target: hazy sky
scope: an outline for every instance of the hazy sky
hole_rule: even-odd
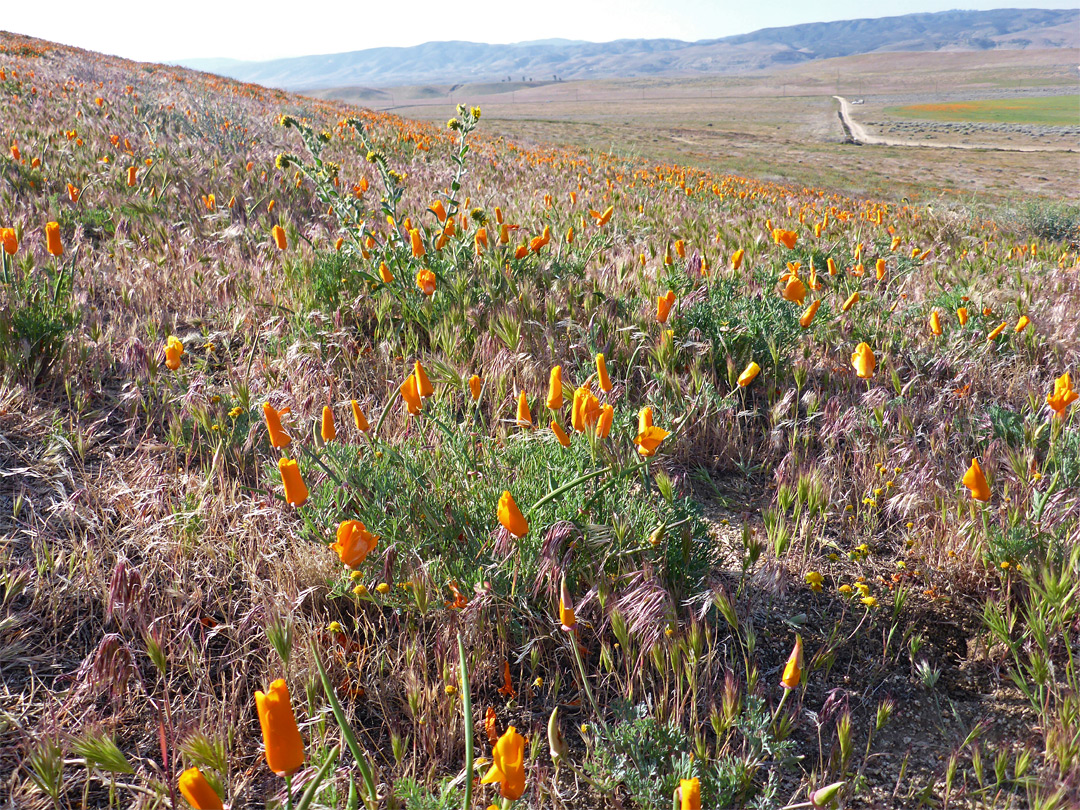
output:
[[[143,61],[164,62],[197,57],[262,59],[348,51],[381,46],[408,46],[434,40],[462,39],[480,42],[503,43],[558,37],[596,41],[661,37],[694,40],[721,37],[759,29],[808,22],[885,16],[960,8],[1074,8],[1079,0],[896,0],[886,5],[872,5],[862,0],[749,0],[545,0],[529,5],[511,0],[345,0],[234,2],[230,0],[111,0],[103,4],[86,0],[39,2],[4,0],[0,28]]]

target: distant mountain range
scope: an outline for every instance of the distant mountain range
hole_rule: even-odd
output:
[[[411,47],[380,47],[344,53],[252,62],[224,59],[194,59],[180,62],[184,66],[266,86],[294,90],[349,86],[389,87],[430,82],[446,83],[512,80],[567,80],[646,76],[695,75],[752,71],[812,60],[877,52],[900,51],[943,51],[1042,48],[1080,48],[1080,10],[1002,9],[985,11],[954,11],[765,28],[749,34],[692,42],[670,39],[637,39],[598,43],[559,39],[495,45],[460,41],[431,42]]]

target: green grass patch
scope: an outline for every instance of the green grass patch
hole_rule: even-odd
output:
[[[1056,126],[1080,125],[1080,94],[1026,98],[996,99],[918,104],[899,107],[886,107],[884,113],[897,117],[950,122],[1022,123]]]

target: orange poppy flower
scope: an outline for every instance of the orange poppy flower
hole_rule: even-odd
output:
[[[667,322],[671,310],[676,299],[674,292],[670,290],[663,296],[657,298],[657,311],[656,318],[659,323],[663,324]]]
[[[50,222],[45,225],[46,244],[48,252],[52,255],[58,257],[63,255],[64,250],[60,235],[59,224],[56,222]]]
[[[264,416],[267,426],[272,446],[279,449],[287,447],[291,442],[291,437],[283,430],[280,419],[280,415],[289,411],[288,407],[279,411],[273,408],[269,402],[264,402],[263,407]]]
[[[866,342],[859,343],[851,357],[851,361],[859,377],[865,379],[870,379],[873,375],[876,365],[876,359],[873,352]]]
[[[560,410],[563,404],[563,394],[562,371],[561,365],[556,365],[550,370],[549,387],[546,402],[547,407],[552,410]]]
[[[255,691],[256,705],[265,746],[267,762],[271,770],[280,775],[291,774],[300,768],[304,761],[304,745],[298,729],[292,708],[288,687],[283,679],[278,679],[271,684],[267,693]]]
[[[272,237],[278,249],[282,251],[287,250],[288,244],[286,234],[283,228],[279,224],[272,227]]]
[[[328,406],[324,406],[322,413],[321,428],[321,436],[324,442],[328,442],[333,441],[336,437],[336,428],[332,409]]]
[[[303,506],[309,496],[309,492],[301,476],[297,462],[291,459],[281,458],[278,464],[283,483],[286,502],[295,507]]]
[[[339,556],[340,561],[349,568],[358,568],[370,553],[376,548],[379,537],[368,531],[362,522],[355,520],[345,520],[339,524],[336,534],[336,542],[328,547]]]
[[[497,513],[500,524],[512,535],[517,538],[523,537],[528,533],[529,525],[519,509],[509,491],[504,491],[499,501]]]
[[[984,474],[977,459],[973,458],[970,466],[963,476],[962,481],[963,485],[969,489],[972,498],[981,502],[989,501],[991,496],[991,492]]]
[[[429,269],[420,269],[416,276],[416,284],[425,296],[431,296],[435,292],[437,281],[435,274]]]
[[[800,685],[802,678],[803,654],[803,647],[800,635],[797,634],[795,644],[784,668],[781,680],[781,685],[786,689],[792,689],[796,688]]]

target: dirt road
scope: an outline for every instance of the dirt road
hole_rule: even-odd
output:
[[[853,141],[861,145],[882,145],[944,149],[985,150],[1021,152],[1076,152],[1078,149],[1050,146],[1012,146],[948,143],[928,141],[919,141],[885,138],[870,134],[864,127],[852,118],[850,101],[840,96],[833,96],[840,104],[840,116]]]

